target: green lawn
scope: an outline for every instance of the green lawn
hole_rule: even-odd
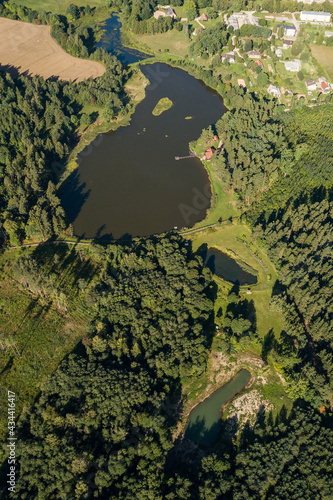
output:
[[[101,7],[106,6],[105,0],[59,0],[61,1],[53,0],[20,0],[19,4],[30,8],[34,10],[41,11],[51,12],[55,13],[64,14],[66,10],[70,4],[74,4],[80,7],[80,6]]]
[[[257,332],[263,338],[268,332],[272,328],[278,337],[283,327],[283,322],[281,312],[270,311],[269,305],[273,286],[277,276],[276,271],[266,255],[255,245],[251,241],[251,231],[246,225],[239,223],[235,223],[230,225],[224,225],[218,228],[208,229],[185,236],[193,241],[193,249],[197,250],[201,245],[206,243],[210,247],[215,247],[225,252],[229,253],[232,257],[245,263],[258,272],[258,282],[254,285],[241,287],[241,293],[249,300],[253,300],[255,305],[257,321]],[[217,302],[217,308],[223,306],[228,292],[232,285],[220,279],[216,279],[220,289],[220,304]],[[267,271],[262,267],[258,261],[250,252],[257,251]],[[250,244],[251,250],[244,244],[241,240],[245,241]],[[251,290],[251,295],[246,293],[249,287]]]

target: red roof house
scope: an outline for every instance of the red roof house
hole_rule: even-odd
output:
[[[210,160],[213,155],[215,151],[215,148],[211,147],[205,151],[205,158],[206,160]]]
[[[323,93],[329,93],[329,88],[326,82],[324,80],[320,85]]]
[[[204,12],[201,16],[201,20],[204,21],[208,21],[208,17]]]
[[[214,141],[218,141],[219,139],[218,135],[216,133],[214,136]]]
[[[259,60],[256,60],[255,63],[263,68],[264,67],[263,63]]]

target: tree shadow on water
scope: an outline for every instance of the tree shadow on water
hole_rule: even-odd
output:
[[[80,183],[80,175],[76,169],[68,178],[65,182],[61,187],[61,200],[67,216],[70,222],[73,223],[77,218],[80,213],[83,206],[90,194],[91,190],[86,188],[86,183]]]

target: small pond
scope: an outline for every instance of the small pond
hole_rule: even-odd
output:
[[[150,56],[134,49],[128,48],[123,46],[121,39],[121,23],[119,20],[117,15],[113,14],[104,24],[103,28],[104,32],[102,36],[100,41],[94,45],[98,48],[102,48],[106,51],[115,56],[119,59],[121,63],[125,65],[134,63],[152,56]]]
[[[250,380],[251,376],[249,371],[242,369],[232,380],[222,387],[214,392],[211,396],[195,407],[190,414],[189,421],[186,431],[185,437],[203,446],[210,446],[214,444],[220,432],[222,424],[222,420],[221,407],[233,398],[237,394],[243,390]]]
[[[204,263],[213,273],[229,282],[233,283],[237,283],[240,285],[251,285],[257,283],[257,277],[249,272],[244,270],[234,259],[230,257],[226,254],[214,248],[210,248],[202,253],[201,253]]]

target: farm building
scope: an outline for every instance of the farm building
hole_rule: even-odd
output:
[[[278,29],[281,27],[285,28],[284,29],[284,36],[289,37],[295,37],[296,35],[296,28],[294,25],[288,26],[290,25],[278,25],[277,28]]]
[[[306,11],[301,11],[300,17],[301,21],[307,21],[311,22],[312,21],[317,22],[328,23],[330,22],[331,14],[327,12],[318,12],[312,11],[314,12]]]
[[[316,90],[317,86],[315,81],[312,79],[307,79],[305,80],[305,84],[306,86],[308,91],[311,91]]]
[[[285,61],[285,68],[287,71],[296,72],[300,71],[301,69],[301,61],[297,59],[293,60],[295,61]]]

